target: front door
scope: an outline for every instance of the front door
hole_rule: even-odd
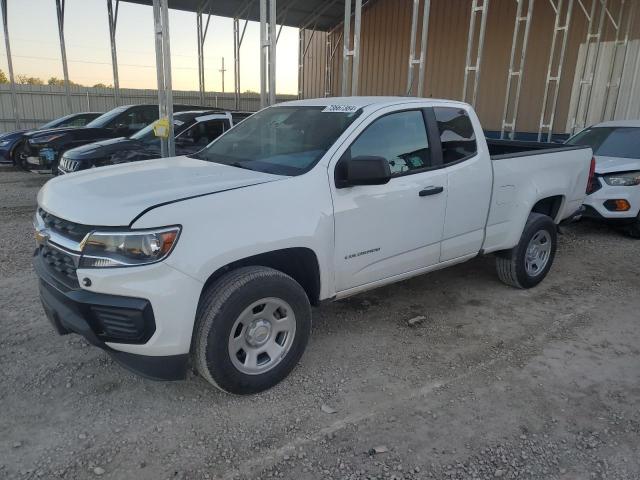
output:
[[[433,169],[436,164],[427,132],[423,112],[419,109],[382,114],[374,120],[361,132],[344,153],[352,158],[360,156],[382,156],[389,162],[392,178],[386,185],[358,186],[334,189],[336,288],[338,292],[433,265],[439,262],[441,241],[445,215],[447,188],[447,173],[441,169]]]

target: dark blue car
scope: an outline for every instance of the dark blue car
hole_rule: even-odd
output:
[[[35,129],[24,129],[0,134],[0,163],[12,163],[20,167],[23,159],[18,158],[19,153],[15,147],[24,139],[26,134],[30,132],[40,130],[61,128],[70,127],[82,127],[102,114],[101,112],[82,112],[65,116],[51,121]]]

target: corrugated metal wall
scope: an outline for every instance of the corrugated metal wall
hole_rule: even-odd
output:
[[[16,85],[18,96],[18,106],[22,128],[33,128],[51,120],[67,114],[66,100],[64,87],[60,86]],[[103,112],[116,107],[112,89],[99,88],[71,87],[72,112],[94,111]],[[0,84],[0,132],[15,130],[10,84]],[[157,91],[150,89],[121,89],[121,104],[136,104],[157,103]],[[235,98],[233,93],[227,93],[205,92],[205,106],[235,109]],[[200,97],[198,91],[174,91],[174,103],[192,105],[200,105]],[[240,98],[240,110],[257,111],[260,107],[260,99],[258,94],[242,94]],[[277,100],[282,101],[296,99],[291,95],[278,95]]]
[[[376,0],[363,9],[361,36],[361,63],[359,95],[406,95],[412,0]],[[432,0],[430,18],[424,97],[460,99],[462,94],[466,51],[471,7],[471,0]],[[486,129],[499,130],[501,126],[516,7],[515,0],[490,0],[481,76],[476,107]],[[555,17],[549,0],[537,0],[535,4],[520,100],[517,130],[534,132],[538,129]],[[586,17],[575,0],[556,116],[555,131],[564,133],[580,45],[586,38],[587,22]],[[304,75],[304,94],[307,98],[324,95],[325,81],[325,59],[327,33],[315,32],[305,60]],[[340,95],[342,57],[342,44],[340,40],[332,65],[331,95]],[[607,18],[603,40],[614,38],[611,23]],[[609,5],[614,18],[621,0],[609,0]],[[640,22],[634,22],[632,38],[640,36]],[[340,27],[330,35],[332,39],[338,40],[342,33]]]

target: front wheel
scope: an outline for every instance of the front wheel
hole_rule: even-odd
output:
[[[198,309],[192,345],[192,356],[195,367],[202,376],[215,386],[229,393],[242,394],[257,393],[273,386],[285,378],[297,364],[307,345],[311,328],[311,312],[309,300],[303,288],[291,277],[274,269],[256,266],[239,268],[224,275],[204,291]]]
[[[633,223],[626,227],[625,231],[629,236],[636,239],[640,239],[640,213]]]
[[[543,214],[531,213],[526,224],[519,243],[512,249],[502,252],[498,252],[496,256],[496,264],[498,276],[505,284],[518,288],[530,288],[535,286],[543,280],[550,269],[554,259],[557,247],[557,233],[556,226],[551,218]]]
[[[15,166],[25,171],[30,171],[32,166],[27,162],[27,158],[29,153],[28,149],[24,143],[19,143],[14,149],[12,153],[12,159]]]

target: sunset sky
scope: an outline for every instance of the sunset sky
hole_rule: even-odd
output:
[[[15,73],[39,77],[46,81],[50,76],[63,77],[54,0],[7,0],[10,38]],[[100,83],[113,84],[106,0],[66,0],[65,36],[70,79],[85,86]],[[157,88],[156,79],[152,8],[120,1],[117,31],[117,41],[120,87],[125,88]],[[170,10],[170,26],[173,84],[175,90],[198,90],[196,18],[195,13]],[[233,91],[233,46],[232,19],[212,16],[205,44],[205,75],[207,91],[221,91],[221,64],[223,56],[225,63],[225,91]],[[298,32],[296,28],[284,27],[277,46],[277,93],[297,93]],[[241,52],[241,90],[259,91],[259,23],[249,21]],[[0,43],[0,68],[7,73],[7,64],[4,39]]]

